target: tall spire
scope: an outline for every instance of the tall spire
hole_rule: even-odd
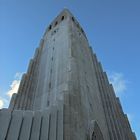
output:
[[[9,108],[0,110],[0,140],[97,140],[136,140],[136,138],[130,127],[128,120],[122,109],[119,99],[116,97],[112,86],[109,82],[107,76],[91,47],[90,48],[85,34],[82,28],[74,16],[65,8],[53,21],[48,27],[42,39],[41,39],[39,47],[36,49],[34,57],[30,61],[27,72],[23,75],[18,92],[17,94],[13,94]]]

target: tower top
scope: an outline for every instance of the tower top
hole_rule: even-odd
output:
[[[69,10],[69,9],[65,7],[60,13],[60,15],[65,13],[69,16],[73,16],[73,15]]]
[[[54,17],[54,19],[47,28],[44,34],[44,37],[48,31],[49,31],[58,24],[62,21],[68,17],[73,17],[72,13],[66,8],[65,7],[55,19]]]
[[[77,27],[78,28],[79,28],[86,38],[87,39],[86,35],[84,31],[80,25],[79,23],[71,12],[66,8],[64,8],[60,13],[50,24],[47,28],[45,32],[43,38],[47,33],[48,32],[51,30],[64,20],[67,19],[69,19],[73,21]]]

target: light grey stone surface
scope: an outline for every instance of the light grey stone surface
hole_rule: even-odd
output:
[[[20,130],[19,140],[29,140],[31,131],[32,124],[33,112],[31,111],[27,111],[23,113],[23,120]]]
[[[11,111],[6,109],[2,109],[0,112],[0,140],[5,140],[5,139],[8,129],[11,118]]]
[[[9,124],[10,124],[10,127],[8,128],[7,137],[6,135],[6,140],[18,140],[20,129],[22,122],[22,111],[18,110],[19,111],[15,110],[14,110],[11,115],[11,120]]]
[[[50,123],[50,116],[51,118],[49,110],[45,110],[43,113],[43,117],[41,129],[40,140],[44,140],[49,139],[49,135]]]
[[[44,35],[40,42],[39,46],[36,50],[34,57],[31,59],[27,73],[23,75],[17,95],[13,95],[9,108],[0,110],[0,140],[73,140],[96,140],[94,139],[103,140],[137,140],[131,129],[127,116],[124,113],[118,98],[116,98],[113,88],[109,83],[106,73],[103,70],[100,62],[98,61],[96,56],[89,45],[86,35],[76,19],[68,10],[64,9],[55,19],[46,30]]]

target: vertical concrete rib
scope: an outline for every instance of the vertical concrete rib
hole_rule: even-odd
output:
[[[28,77],[26,89],[25,94],[25,98],[24,98],[22,106],[24,110],[25,108],[25,110],[30,107],[28,107],[28,103],[30,100],[30,95],[32,92],[31,90],[30,92],[31,84],[31,83],[35,82],[32,80],[33,74],[34,69],[35,61],[36,60],[32,59],[30,61],[29,67],[27,73]]]
[[[41,123],[42,115],[41,111],[35,111],[34,116],[34,118],[32,123],[32,127],[31,131],[30,140],[39,140],[40,135],[40,131]]]
[[[16,109],[24,110],[24,105],[27,103],[24,102],[26,97],[26,93],[28,82],[29,76],[30,75],[26,74],[24,85],[23,84],[22,94],[19,101],[18,108]]]
[[[25,107],[27,110],[32,109],[32,106],[34,102],[35,92],[37,85],[36,87],[37,83],[38,71],[39,62],[38,64],[40,57],[39,59],[40,53],[40,48],[37,48],[34,56],[34,64],[32,70],[33,68],[31,75],[30,76],[31,78],[29,82],[29,87],[27,93],[28,91],[28,95],[26,107]]]
[[[59,102],[58,106],[58,110],[57,123],[57,139],[55,140],[63,140],[63,114],[64,116],[63,111],[63,103],[61,102]]]
[[[37,75],[37,73],[35,76],[35,72],[39,69],[37,69],[38,64],[37,63],[37,58],[34,58],[34,63],[32,72],[30,78],[31,76],[29,83],[29,85],[27,93],[28,94],[27,101],[25,108],[28,110],[32,109],[31,104],[33,104],[34,100],[34,98],[33,98],[35,95],[34,96],[36,87],[36,83],[37,79],[36,81]]]
[[[64,127],[63,132],[64,130],[64,140],[70,140],[71,136],[70,138],[70,115],[71,117],[70,112],[70,103],[69,99],[70,101],[69,96],[71,95],[67,94],[64,94],[64,116],[63,114],[64,118],[64,122],[63,120]]]
[[[103,83],[102,85],[104,90],[104,92],[106,99],[107,104],[110,116],[110,119],[112,120],[110,120],[112,123],[111,122],[113,131],[113,135],[115,139],[115,140],[119,140],[119,136],[117,132],[117,129],[115,121],[116,121],[115,118],[114,110],[113,110],[110,96],[108,95],[110,94],[108,89],[108,85],[106,83],[104,79],[103,72],[102,68],[101,63],[98,63],[99,68],[101,76],[101,79]]]
[[[120,116],[121,125],[123,129],[123,132],[126,140],[128,140],[128,137],[126,131],[126,125],[124,119],[124,113],[122,109],[122,106],[121,106],[119,98],[117,96],[116,101],[117,105]]]
[[[49,134],[49,130],[50,116],[50,111],[48,110],[44,110],[42,113],[42,124],[41,129],[40,140],[50,140],[48,138]]]
[[[30,76],[28,88],[27,93],[28,94],[26,106],[25,108],[28,110],[28,109],[32,109],[32,106],[34,102],[35,92],[37,85],[38,69],[40,57],[42,49],[43,39],[40,41],[40,47],[36,49],[36,50],[33,61],[34,61],[31,71]]]
[[[20,111],[14,110],[12,113],[12,117],[9,129],[7,135],[6,140],[18,140],[20,130],[22,122],[23,116],[22,118],[23,112],[24,111]]]
[[[14,108],[16,97],[17,94],[15,92],[12,96],[9,107],[9,109],[13,110]]]
[[[32,92],[31,96],[30,97],[32,101],[29,105],[31,109],[35,110],[42,109],[40,108],[43,101],[41,103],[41,99],[43,99],[41,95],[42,95],[42,89],[44,88],[39,86],[41,85],[42,87],[44,83],[44,79],[42,78],[46,78],[44,76],[42,77],[40,76],[41,74],[39,66],[43,63],[40,62],[41,58],[41,54],[43,46],[40,46],[38,50],[39,51],[38,54],[35,59],[35,65],[34,69],[32,82],[30,90],[30,92]],[[44,71],[43,69],[45,68],[41,69]],[[35,107],[37,106],[38,108]],[[41,88],[38,88],[39,87]]]
[[[5,140],[8,129],[10,124],[11,116],[11,111],[7,109],[3,109],[1,110],[0,111],[0,140]]]
[[[27,105],[27,100],[28,102],[30,92],[29,91],[30,86],[33,72],[34,70],[35,62],[33,58],[30,62],[31,62],[30,65],[30,66],[27,73],[27,79],[26,86],[24,94],[25,95],[21,106],[23,110],[25,110]],[[32,82],[33,82],[33,81],[32,80]]]
[[[38,72],[37,74],[38,68],[38,64],[40,56],[40,53],[38,53],[42,50],[43,46],[40,46],[40,48],[37,48],[34,56],[34,59],[31,59],[29,65],[27,72],[27,74],[24,74],[22,78],[21,83],[19,88],[17,98],[16,96],[15,104],[14,108],[17,109],[23,109],[21,110],[31,109],[31,105],[33,104],[34,99],[31,97],[34,97],[35,91],[34,93],[36,86],[37,80],[34,80],[37,78]],[[41,41],[40,45],[42,45],[42,42],[44,41]],[[36,72],[36,75],[33,74]]]
[[[32,122],[33,116],[33,112],[31,111],[25,111],[24,114],[23,118],[24,116],[21,128],[20,133],[18,140],[29,140],[30,136]]]
[[[26,90],[29,77],[28,74],[27,75],[26,73],[24,78],[25,78],[22,88],[20,93],[19,91],[19,96],[17,108],[15,109],[22,109],[23,111],[24,105],[24,101],[26,94]]]
[[[135,140],[135,136],[134,136],[132,131],[128,120],[126,115],[125,115],[121,106],[119,98],[116,98],[116,99],[118,106],[121,117],[121,125],[122,125],[125,137],[125,139],[129,140],[133,140],[134,139]]]
[[[115,94],[112,84],[111,83],[109,87],[111,94],[110,94],[112,97],[113,103],[114,105],[115,113],[117,121],[117,123],[121,136],[122,139],[125,139],[124,131],[122,125],[121,118],[121,114],[119,110],[119,106],[118,106]],[[107,77],[106,73],[105,72],[105,77]]]
[[[113,128],[110,126],[112,126],[111,123],[112,123],[110,119],[110,116],[108,107],[106,99],[105,92],[102,85],[103,83],[102,84],[100,69],[99,68],[97,59],[95,54],[92,55],[94,66],[95,66],[95,70],[97,78],[98,85],[99,89],[102,102],[105,116],[106,120],[106,122],[108,129],[110,140],[114,140],[113,132]]]
[[[20,85],[18,91],[15,101],[14,109],[18,109],[20,103],[22,99],[22,96],[24,96],[23,93],[24,95],[23,91],[24,85],[25,87],[26,79],[26,74],[23,74]]]
[[[57,115],[56,106],[52,106],[51,109],[51,115],[50,128],[49,140],[56,140],[57,136],[56,138],[57,135],[56,130],[56,126],[57,122],[56,124],[57,119]]]
[[[113,115],[113,119],[115,126],[116,132],[119,140],[123,137],[122,136],[120,130],[119,121],[117,117],[116,107],[115,104],[115,100],[114,102],[115,97],[112,95],[114,95],[112,91],[111,89],[110,91],[110,86],[107,76],[105,72],[102,73],[105,84],[106,87],[108,92],[108,96],[110,101],[111,110]]]
[[[133,138],[133,135],[130,124],[128,120],[128,118],[126,114],[124,116],[124,120],[126,121],[124,121],[126,125],[126,131],[128,138],[128,140],[133,140],[134,136]]]

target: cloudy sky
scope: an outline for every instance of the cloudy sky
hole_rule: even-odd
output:
[[[140,57],[140,0],[71,0],[5,0],[0,0],[0,108],[8,106],[11,95],[16,92],[20,83],[21,75],[26,72],[29,60],[33,55],[36,47],[38,47],[39,42],[44,33],[45,29],[58,13],[66,6],[75,16],[81,24],[86,33],[89,40],[90,45],[92,46],[103,66],[105,71],[107,71],[109,79],[113,83],[116,95],[120,97],[123,108],[125,113],[127,114],[133,129],[136,133],[138,140],[140,140],[140,112],[139,108],[140,104],[140,90],[139,86],[140,80],[140,61],[139,63]]]

